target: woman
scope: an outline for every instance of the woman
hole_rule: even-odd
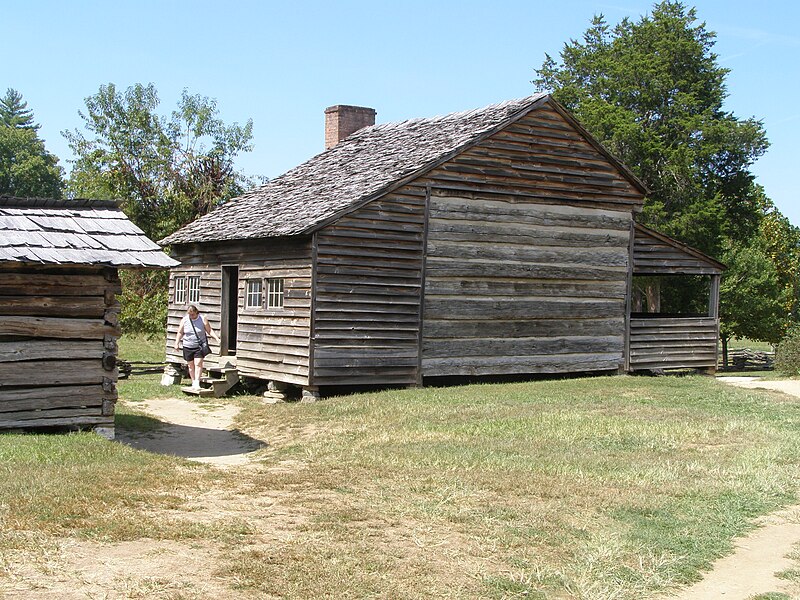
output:
[[[177,337],[174,346],[175,350],[178,350],[182,341],[183,347],[183,357],[187,361],[189,373],[192,382],[191,386],[195,389],[200,389],[200,380],[203,370],[203,356],[201,352],[201,341],[207,341],[209,333],[219,344],[219,339],[206,318],[200,315],[199,311],[195,305],[190,305],[187,310],[187,314],[182,319],[179,325]]]

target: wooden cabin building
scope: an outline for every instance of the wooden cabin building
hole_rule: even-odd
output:
[[[65,200],[0,197],[0,429],[61,428],[93,428],[107,437],[113,437],[117,374],[116,364],[119,305],[115,296],[121,291],[117,268],[168,268],[177,264],[124,215],[115,202],[91,200]]]
[[[209,361],[237,363],[240,374],[298,385],[313,393],[318,387],[356,384],[419,385],[429,376],[626,371],[640,364],[630,360],[631,344],[631,282],[638,251],[635,220],[648,189],[605,149],[550,95],[542,94],[467,112],[374,126],[374,110],[339,105],[326,110],[326,150],[302,165],[224,205],[160,241],[182,265],[171,269],[167,361],[182,362],[172,347],[178,323],[188,304],[196,304],[221,332],[221,344]],[[683,261],[678,244],[669,260]]]

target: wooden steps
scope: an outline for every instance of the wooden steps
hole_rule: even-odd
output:
[[[181,387],[181,391],[188,395],[193,395],[201,397],[223,397],[239,382],[238,369],[230,367],[222,368],[210,368],[206,369],[209,375],[200,377],[200,388],[194,388],[190,386],[185,386]]]

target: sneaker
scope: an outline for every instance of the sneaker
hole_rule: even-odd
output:
[[[199,390],[200,388],[200,382],[196,380],[194,381],[193,381],[191,386],[193,390],[194,389]]]

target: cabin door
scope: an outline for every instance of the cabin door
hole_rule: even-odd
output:
[[[220,355],[235,355],[237,343],[238,309],[238,266],[222,266],[221,312],[221,344]]]

